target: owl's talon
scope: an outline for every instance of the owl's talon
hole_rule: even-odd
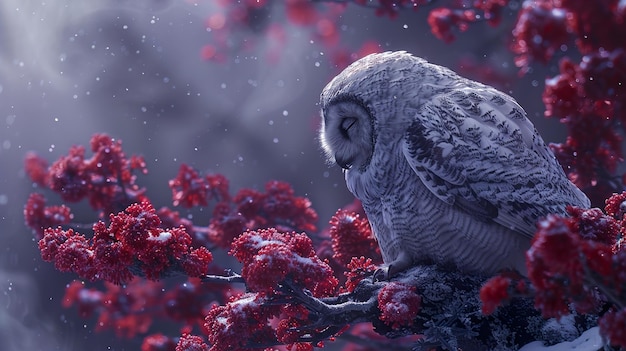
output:
[[[374,283],[382,281],[386,281],[390,279],[389,272],[389,267],[379,267],[374,273],[372,277],[372,282]]]
[[[413,262],[412,258],[405,251],[401,251],[398,256],[394,261],[383,267],[378,268],[374,273],[373,278],[373,282],[382,281],[387,281],[399,273],[407,269],[412,266]]]

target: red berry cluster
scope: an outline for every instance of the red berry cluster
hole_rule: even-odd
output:
[[[144,339],[141,346],[141,351],[175,351],[177,344],[172,338],[160,333],[156,333],[158,334],[153,334],[146,337]]]
[[[519,13],[516,25],[512,32],[513,36],[513,41],[511,50],[517,55],[515,61],[516,65],[526,71],[530,63],[534,60],[538,61],[542,63],[547,63],[566,43],[570,37],[570,30],[567,25],[568,17],[565,10],[556,6],[552,0],[537,0],[535,1],[525,1]]]
[[[482,302],[482,307],[481,309],[483,314],[492,314],[498,307],[502,305],[510,299],[511,295],[510,289],[512,281],[510,277],[499,275],[490,279],[480,290],[480,298]]]
[[[228,201],[230,197],[228,189],[228,180],[222,175],[218,174],[201,177],[196,170],[186,164],[182,164],[176,177],[168,182],[172,191],[173,205],[188,208],[196,206],[208,206],[208,203],[214,198],[219,201]]]
[[[121,141],[117,141],[105,134],[97,134],[92,137],[91,142],[92,157],[85,159],[85,148],[81,146],[72,147],[67,155],[60,158],[49,167],[46,161],[33,153],[28,154],[25,161],[25,168],[27,173],[36,184],[50,189],[59,194],[64,201],[72,203],[87,198],[91,206],[103,214],[107,214],[120,210],[134,202],[140,202],[146,199],[144,191],[135,184],[136,177],[132,172],[137,171],[147,173],[146,165],[142,157],[133,156],[128,160],[122,150]]]
[[[552,145],[553,150],[565,168],[569,170],[569,177],[580,187],[589,189],[596,203],[614,191],[619,190],[623,181],[611,179],[611,175],[615,173],[618,164],[622,159],[622,137],[618,127],[626,121],[626,110],[623,106],[623,98],[626,94],[626,89],[620,81],[626,81],[626,51],[621,50],[610,53],[603,51],[589,56],[585,56],[580,64],[576,64],[566,58],[561,61],[559,75],[546,81],[546,86],[543,97],[546,108],[546,115],[550,117],[558,117],[567,124],[569,135],[565,143]]]
[[[465,3],[458,8],[450,8],[444,7],[432,9],[429,14],[428,20],[432,33],[439,39],[449,43],[455,40],[455,36],[452,30],[457,30],[463,32],[467,30],[470,24],[478,22],[485,21],[492,26],[497,26],[501,20],[501,12],[508,2],[508,0],[476,0],[471,2],[472,8],[468,8]]]
[[[245,349],[250,349],[260,348],[262,347],[254,347],[264,345],[269,340],[275,340],[275,332],[268,323],[268,320],[273,317],[275,308],[269,306],[267,297],[259,293],[247,293],[233,296],[227,304],[219,306],[214,306],[207,314],[205,327],[208,332],[208,339],[212,345],[211,351],[226,350],[241,351]]]
[[[60,225],[69,224],[73,217],[71,213],[71,209],[65,205],[55,206],[46,206],[46,199],[42,194],[36,193],[29,194],[29,196],[24,209],[24,214],[26,225],[32,229],[34,234],[38,240],[42,238],[45,228],[55,227]]]
[[[310,238],[304,234],[290,233],[282,233],[273,228],[254,231],[247,231],[237,238],[233,244],[230,253],[243,264],[242,275],[249,289],[256,292],[271,293],[275,291],[278,284],[287,278],[311,291],[314,296],[329,296],[335,292],[338,283],[334,276],[331,268],[317,257]]]
[[[550,215],[540,221],[531,248],[527,253],[528,278],[532,284],[535,305],[545,317],[560,317],[571,313],[571,308],[580,313],[598,313],[605,303],[613,307],[601,317],[599,322],[601,332],[612,345],[626,347],[626,321],[623,317],[626,312],[626,278],[624,274],[626,266],[626,250],[621,246],[626,228],[626,218],[624,212],[626,201],[626,193],[613,195],[606,203],[605,214],[597,208],[586,210],[572,207],[568,208],[569,217]],[[512,280],[502,275],[491,279],[481,290],[484,312],[491,313],[495,308],[514,294],[529,294],[526,288],[518,286],[512,289]]]
[[[371,258],[366,258],[361,256],[359,257],[353,257],[350,262],[347,266],[347,270],[343,273],[346,277],[346,281],[344,284],[345,288],[344,289],[349,292],[353,292],[359,283],[364,279],[372,277],[378,268],[378,265],[374,264]]]
[[[209,351],[209,347],[206,344],[201,337],[191,335],[187,334],[183,334],[180,339],[176,347],[175,351]]]
[[[513,32],[514,39],[512,49],[517,55],[516,64],[526,71],[533,60],[545,63],[558,51],[568,52],[569,47],[575,47],[583,58],[578,64],[568,58],[561,59],[560,74],[547,80],[543,98],[546,108],[546,116],[559,118],[567,126],[569,135],[565,143],[552,145],[553,150],[573,181],[590,194],[594,203],[599,203],[613,192],[621,190],[624,180],[617,180],[612,177],[622,159],[622,137],[620,131],[626,120],[626,109],[623,101],[626,94],[626,88],[623,83],[626,79],[626,42],[620,39],[626,34],[626,8],[617,0],[606,0],[595,2],[572,0],[526,0],[519,14],[517,25]],[[575,45],[569,43],[573,38]]]
[[[355,213],[340,208],[331,219],[329,232],[332,242],[332,248],[334,252],[334,259],[344,267],[350,263],[352,258],[362,255],[373,259],[375,263],[380,264],[382,261],[380,250],[367,219]]]
[[[106,282],[104,291],[88,288],[81,282],[75,281],[68,285],[63,301],[64,308],[76,305],[81,316],[85,318],[97,315],[96,331],[111,330],[115,332],[118,337],[131,338],[146,332],[152,323],[155,315],[153,308],[158,308],[160,301],[160,292],[163,287],[163,283],[137,279],[133,279],[125,288]]]
[[[181,271],[190,276],[199,276],[207,273],[212,254],[205,247],[191,248],[191,238],[183,227],[166,229],[160,228],[161,222],[150,202],[130,205],[126,210],[115,215],[111,214],[108,227],[103,221],[98,221],[93,227],[94,234],[91,240],[71,229],[50,228],[45,229],[43,238],[38,242],[43,260],[55,262],[55,267],[61,271],[73,271],[83,278],[89,280],[99,279],[119,284],[125,284],[131,280],[135,271],[153,280],[172,273]]]
[[[416,290],[415,286],[410,286],[402,283],[390,282],[380,289],[378,296],[378,307],[381,312],[380,319],[385,323],[395,328],[405,325],[412,325],[414,320],[417,316],[420,309],[421,300],[420,296],[416,294]]]
[[[313,209],[308,198],[294,196],[294,191],[288,183],[277,181],[271,181],[266,184],[264,193],[250,189],[242,189],[229,201],[222,201],[216,204],[208,229],[208,237],[213,243],[222,248],[229,249],[235,237],[247,230],[253,230],[261,228],[275,228],[281,231],[291,231],[295,230],[312,232],[316,230],[317,214]]]
[[[312,207],[309,199],[296,196],[292,188],[288,183],[277,181],[271,181],[266,184],[264,193],[251,189],[242,189],[232,197],[229,192],[229,182],[222,174],[201,175],[194,169],[186,164],[182,164],[176,177],[168,183],[172,190],[173,204],[187,208],[198,206],[208,206],[211,201],[216,201],[209,227],[204,229],[196,228],[206,235],[193,238],[200,243],[215,245],[228,250],[235,237],[247,230],[272,227],[284,231],[303,231],[312,232],[316,230],[317,214]],[[194,228],[191,224],[179,218],[178,213],[167,209],[161,209],[159,215],[166,221],[189,228]]]
[[[189,333],[185,333],[179,338],[171,338],[161,334],[154,334],[147,337],[144,340],[141,347],[141,351],[209,351],[209,347],[201,337],[188,334]]]
[[[282,233],[272,229],[265,230],[249,231],[241,235],[232,245],[231,254],[243,264],[242,276],[250,292],[232,298],[230,302],[223,306],[216,306],[207,314],[206,325],[213,350],[231,349],[236,350],[266,344],[275,340],[287,344],[296,343],[304,333],[297,328],[307,324],[308,311],[302,305],[292,304],[271,304],[272,299],[279,299],[284,292],[281,286],[287,280],[298,287],[302,287],[312,292],[314,297],[331,296],[336,291],[337,281],[330,267],[316,256],[311,240],[305,234]],[[298,345],[299,350],[312,350],[311,344]],[[269,320],[278,318],[278,325],[273,328],[269,325]]]
[[[283,48],[288,40],[288,33],[294,30],[306,31],[310,38],[310,42],[321,44],[324,49],[322,55],[338,68],[343,68],[356,59],[380,50],[378,43],[367,42],[352,50],[345,49],[350,45],[341,42],[338,20],[344,10],[344,6],[340,5],[340,1],[331,1],[289,0],[285,1],[265,0],[248,0],[242,1],[227,0],[219,2],[219,10],[210,15],[206,21],[207,30],[211,36],[211,42],[202,48],[201,55],[204,59],[221,62],[226,61],[230,52],[237,52],[237,56],[247,52],[256,45],[256,41],[262,38],[267,48],[266,53],[269,62],[278,62],[283,55]],[[381,6],[387,7],[392,6],[390,1],[381,1]],[[417,3],[422,1],[411,0],[406,2]]]
[[[103,291],[87,287],[83,282],[75,281],[68,285],[63,302],[64,307],[76,306],[81,317],[88,318],[92,316],[97,316],[96,331],[113,330],[118,337],[131,338],[137,335],[146,333],[157,319],[171,320],[185,323],[181,330],[191,330],[194,325],[202,327],[204,323],[204,319],[212,303],[227,301],[227,286],[203,283],[198,279],[192,278],[185,282],[177,284],[172,288],[167,290],[162,282],[158,282],[135,278],[123,287],[105,282]],[[205,345],[203,340],[199,337],[191,338],[173,338],[159,333],[145,336],[141,351],[175,351],[177,345],[185,342],[194,342],[200,346]]]

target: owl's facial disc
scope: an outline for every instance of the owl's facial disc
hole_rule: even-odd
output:
[[[348,170],[354,167],[361,169],[368,164],[373,151],[372,129],[371,131],[372,120],[369,113],[360,103],[350,100],[344,100],[332,103],[323,111],[323,124],[320,134],[320,140],[330,162],[335,163],[343,169]]]

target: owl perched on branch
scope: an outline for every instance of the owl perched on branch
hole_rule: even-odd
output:
[[[433,263],[452,267],[470,273],[491,274],[507,267],[525,273],[525,252],[535,231],[535,222],[541,217],[551,213],[564,214],[566,205],[589,207],[591,202],[567,177],[551,151],[513,98],[489,86],[463,78],[450,70],[404,52],[387,52],[368,56],[355,62],[338,75],[323,89],[320,100],[322,117],[320,140],[329,161],[343,168],[348,189],[361,201],[381,249],[386,268],[384,275],[388,277],[417,263]]]

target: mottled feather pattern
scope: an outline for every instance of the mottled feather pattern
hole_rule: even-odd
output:
[[[580,204],[580,193],[568,191],[572,186],[563,173],[561,167],[541,139],[534,137],[536,131],[527,119],[508,117],[522,115],[522,109],[515,103],[496,96],[488,96],[494,93],[487,90],[484,98],[474,92],[466,93],[464,88],[436,98],[423,105],[421,111],[406,131],[407,160],[423,181],[428,180],[427,186],[444,201],[459,197],[478,204],[485,199],[499,208],[499,212],[516,215],[520,221],[505,224],[514,225],[515,229],[530,236],[534,233],[534,226],[537,218],[551,212],[562,213],[564,199],[567,203]],[[430,173],[424,178],[423,173]]]
[[[323,90],[320,101],[323,117],[320,140],[329,159],[350,160],[343,163],[348,189],[362,202],[382,251],[385,264],[401,268],[417,262],[432,262],[451,265],[466,271],[489,273],[505,268],[524,270],[524,255],[534,231],[537,219],[550,213],[564,213],[567,205],[589,207],[588,198],[569,181],[554,156],[513,98],[493,88],[461,77],[449,70],[403,52],[389,52],[368,56],[354,63],[331,81]],[[355,102],[364,108],[349,108]],[[349,117],[341,111],[354,111]]]

